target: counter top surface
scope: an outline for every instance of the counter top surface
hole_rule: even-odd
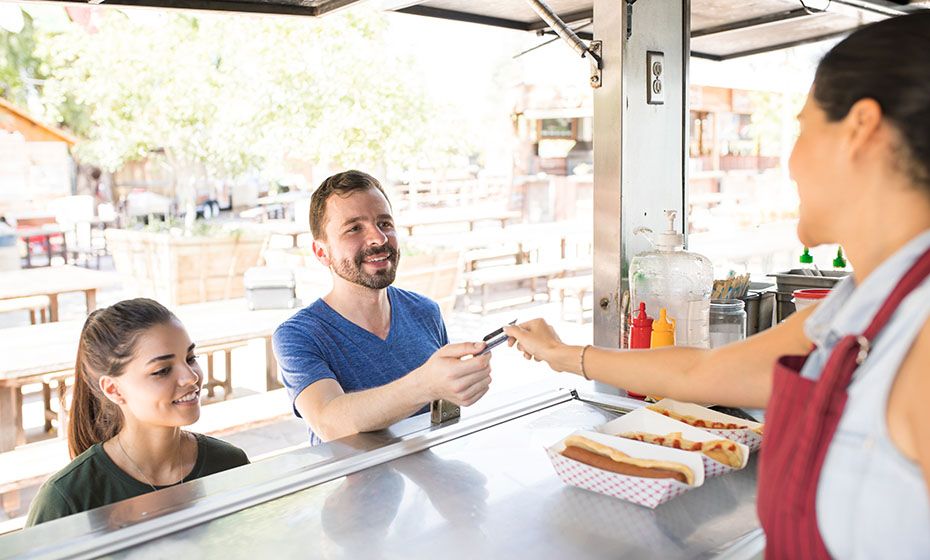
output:
[[[217,484],[228,486],[223,492],[209,492],[206,486],[184,497],[186,503],[208,510],[211,501],[222,501],[238,483],[257,491],[264,480],[301,468],[321,474],[343,455],[349,466],[286,494],[264,500],[226,515],[215,515],[157,530],[163,536],[114,552],[116,558],[151,558],[194,550],[203,558],[244,558],[248,557],[401,558],[608,558],[631,557],[676,558],[713,557],[760,533],[755,513],[757,455],[753,455],[746,470],[706,481],[704,485],[653,510],[562,484],[554,471],[544,449],[578,428],[589,428],[614,418],[619,414],[573,397],[566,390],[560,397],[490,413],[448,428],[421,427],[397,437],[383,432],[367,452],[361,439],[349,439],[288,454],[240,470]],[[126,501],[119,515],[110,510],[105,534],[118,530],[120,517],[143,529],[142,512],[152,510],[157,493]],[[71,522],[81,524],[82,513]],[[178,486],[175,498],[185,492]]]

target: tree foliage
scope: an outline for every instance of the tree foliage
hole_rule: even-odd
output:
[[[43,78],[46,69],[42,67],[42,60],[35,54],[37,40],[35,27],[31,17],[24,15],[24,28],[17,33],[0,30],[0,95],[16,103],[23,105],[27,103],[29,90],[34,84],[33,80]]]
[[[30,34],[3,37],[8,41],[32,42],[1,50],[29,56],[10,62],[0,58],[0,87],[15,100],[25,85],[14,76],[32,73],[42,81],[41,94],[49,118],[67,126],[83,137],[75,151],[80,160],[114,170],[159,148],[179,160],[203,162],[212,172],[228,174],[274,169],[286,158],[338,166],[351,165],[405,166],[455,145],[455,131],[439,129],[438,108],[415,85],[410,62],[391,58],[384,46],[385,22],[380,14],[363,10],[350,10],[318,20],[306,18],[178,13],[126,12],[107,10],[92,33],[74,23],[57,32],[42,33],[30,27]],[[449,138],[449,142],[434,142],[437,137]]]

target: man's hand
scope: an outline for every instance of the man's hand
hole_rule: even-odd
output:
[[[423,390],[427,401],[442,399],[460,406],[469,406],[479,400],[488,390],[491,382],[490,353],[480,356],[473,356],[485,347],[485,342],[449,344],[439,349],[421,366],[413,372],[418,386]]]

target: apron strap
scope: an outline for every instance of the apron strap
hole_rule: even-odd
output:
[[[889,321],[899,305],[913,290],[919,286],[930,273],[930,248],[920,256],[916,262],[901,279],[892,291],[867,328],[859,338],[860,347],[867,356],[869,345]]]
[[[928,249],[917,260],[900,280],[882,305],[865,331],[859,335],[846,335],[838,341],[824,366],[824,372],[832,372],[832,375],[822,376],[816,391],[823,398],[814,400],[824,407],[830,405],[827,396],[847,386],[856,370],[868,357],[873,340],[889,321],[901,302],[930,275],[930,249]]]

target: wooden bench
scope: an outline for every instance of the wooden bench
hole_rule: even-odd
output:
[[[564,319],[565,305],[566,296],[574,297],[578,303],[578,311],[577,320],[580,324],[584,322],[584,313],[587,309],[585,305],[585,295],[593,290],[593,275],[584,275],[567,277],[555,278],[548,282],[548,288],[550,291],[550,301],[552,291],[558,291],[560,304],[560,317]]]
[[[57,411],[52,408],[52,387],[57,384],[60,402],[72,372],[82,321],[67,321],[4,329],[4,337],[0,338],[0,356],[5,357],[0,363],[0,453],[10,450],[26,441],[22,421],[23,385],[42,384],[45,404],[45,425],[47,430],[51,430],[51,422],[57,422],[59,432],[64,434],[65,408],[59,404]],[[224,398],[233,391],[229,367],[232,350],[257,339],[263,339],[265,347],[265,384],[267,391],[280,387],[277,377],[278,367],[272,349],[271,339],[275,328],[293,314],[294,310],[272,310],[248,311],[244,301],[237,300],[178,307],[178,314],[191,336],[208,356],[206,367],[206,382],[208,397],[216,387],[224,388]],[[214,374],[211,354],[220,351],[227,353],[227,376],[220,381]]]
[[[197,350],[200,353],[206,355],[207,361],[207,372],[203,387],[206,391],[207,397],[212,399],[214,396],[215,388],[219,387],[223,388],[223,400],[229,399],[233,391],[232,380],[232,351],[235,349],[245,347],[249,341],[237,341],[235,342],[212,346],[206,346]],[[221,380],[217,380],[215,376],[214,363],[214,354],[218,352],[224,352],[225,356],[225,377]]]
[[[486,266],[491,266],[503,264],[522,264],[528,260],[528,253],[523,249],[522,244],[513,246],[503,246],[492,248],[471,249],[465,252],[464,260],[466,272],[470,272]]]
[[[547,263],[527,263],[483,268],[469,272],[464,275],[465,281],[465,300],[467,309],[472,290],[480,288],[481,296],[481,314],[485,316],[487,309],[489,286],[496,284],[526,281],[530,282],[531,298],[535,299],[537,292],[537,282],[541,279],[545,281],[592,269],[592,262],[588,259],[564,259]]]
[[[50,297],[43,295],[23,297],[10,299],[0,300],[0,313],[20,311],[29,311],[31,325],[37,324],[36,318],[38,313],[41,323],[47,322],[48,315],[47,312],[50,306]]]
[[[70,386],[73,385],[74,374],[72,368],[37,376],[23,378],[19,390],[16,394],[17,406],[21,410],[23,397],[22,386],[37,383],[41,383],[44,415],[44,429],[47,434],[54,429],[58,438],[65,438],[69,414],[68,399]],[[232,378],[232,350],[247,346],[248,341],[236,342],[199,348],[197,352],[207,357],[206,372],[203,387],[209,400],[214,398],[215,389],[220,386],[223,390],[223,400],[227,400],[233,393]],[[215,352],[225,352],[225,377],[221,379],[215,378],[214,357]],[[25,432],[20,418],[17,428],[16,445],[26,444]],[[54,386],[56,407],[52,407]]]

